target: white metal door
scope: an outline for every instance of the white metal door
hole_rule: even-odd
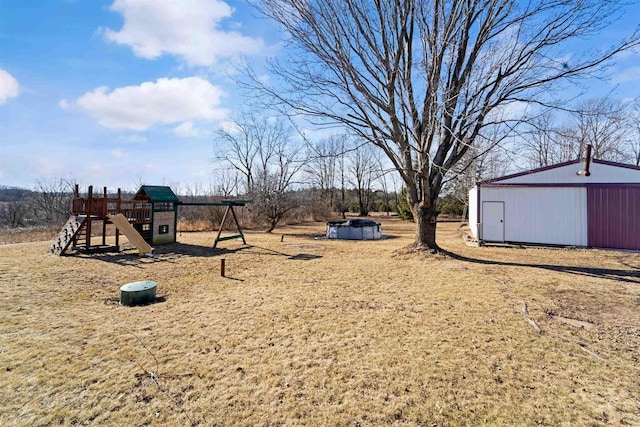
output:
[[[493,242],[504,242],[504,202],[482,202],[482,240]]]

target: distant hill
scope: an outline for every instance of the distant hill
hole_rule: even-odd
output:
[[[33,194],[32,190],[14,187],[10,187],[0,186],[0,202],[13,202],[23,200],[28,198]]]

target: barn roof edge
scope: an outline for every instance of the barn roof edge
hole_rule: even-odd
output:
[[[559,168],[575,164],[578,164],[584,161],[582,158],[564,162],[556,164],[537,168],[525,171],[515,173],[491,179],[477,182],[476,185],[481,185],[497,183],[506,180],[529,175]],[[597,159],[592,159],[592,163],[635,170],[640,170],[640,166],[636,166],[631,164],[621,163],[612,161]]]

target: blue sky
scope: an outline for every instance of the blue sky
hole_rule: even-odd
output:
[[[175,10],[163,6],[161,1],[32,0],[0,1],[0,69],[10,76],[1,80],[0,109],[0,185],[33,187],[35,181],[60,177],[76,179],[84,185],[132,188],[142,181],[151,184],[182,182],[208,184],[213,167],[214,147],[212,132],[243,103],[230,74],[241,56],[260,62],[266,54],[277,52],[277,40],[268,35],[277,33],[269,22],[255,17],[255,13],[242,2],[188,0]],[[19,90],[11,90],[16,82]]]
[[[260,66],[267,56],[277,56],[281,51],[278,29],[267,20],[259,18],[245,2],[212,0],[0,0],[0,185],[33,187],[38,179],[68,178],[77,180],[80,184],[134,189],[139,183],[156,184],[188,183],[208,186],[213,179],[215,147],[213,132],[246,103],[232,79],[234,65],[242,56]],[[598,96],[612,89],[618,98],[640,97],[640,51],[626,53],[610,69],[608,82],[591,82],[591,95]],[[598,40],[604,48],[632,30],[640,21],[640,2],[635,2],[620,21]]]

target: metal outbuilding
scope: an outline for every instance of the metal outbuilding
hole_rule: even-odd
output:
[[[591,161],[587,153],[587,161],[576,160],[480,182],[469,193],[469,222],[472,235],[481,242],[510,242],[640,250],[640,167],[631,165],[595,159]]]

